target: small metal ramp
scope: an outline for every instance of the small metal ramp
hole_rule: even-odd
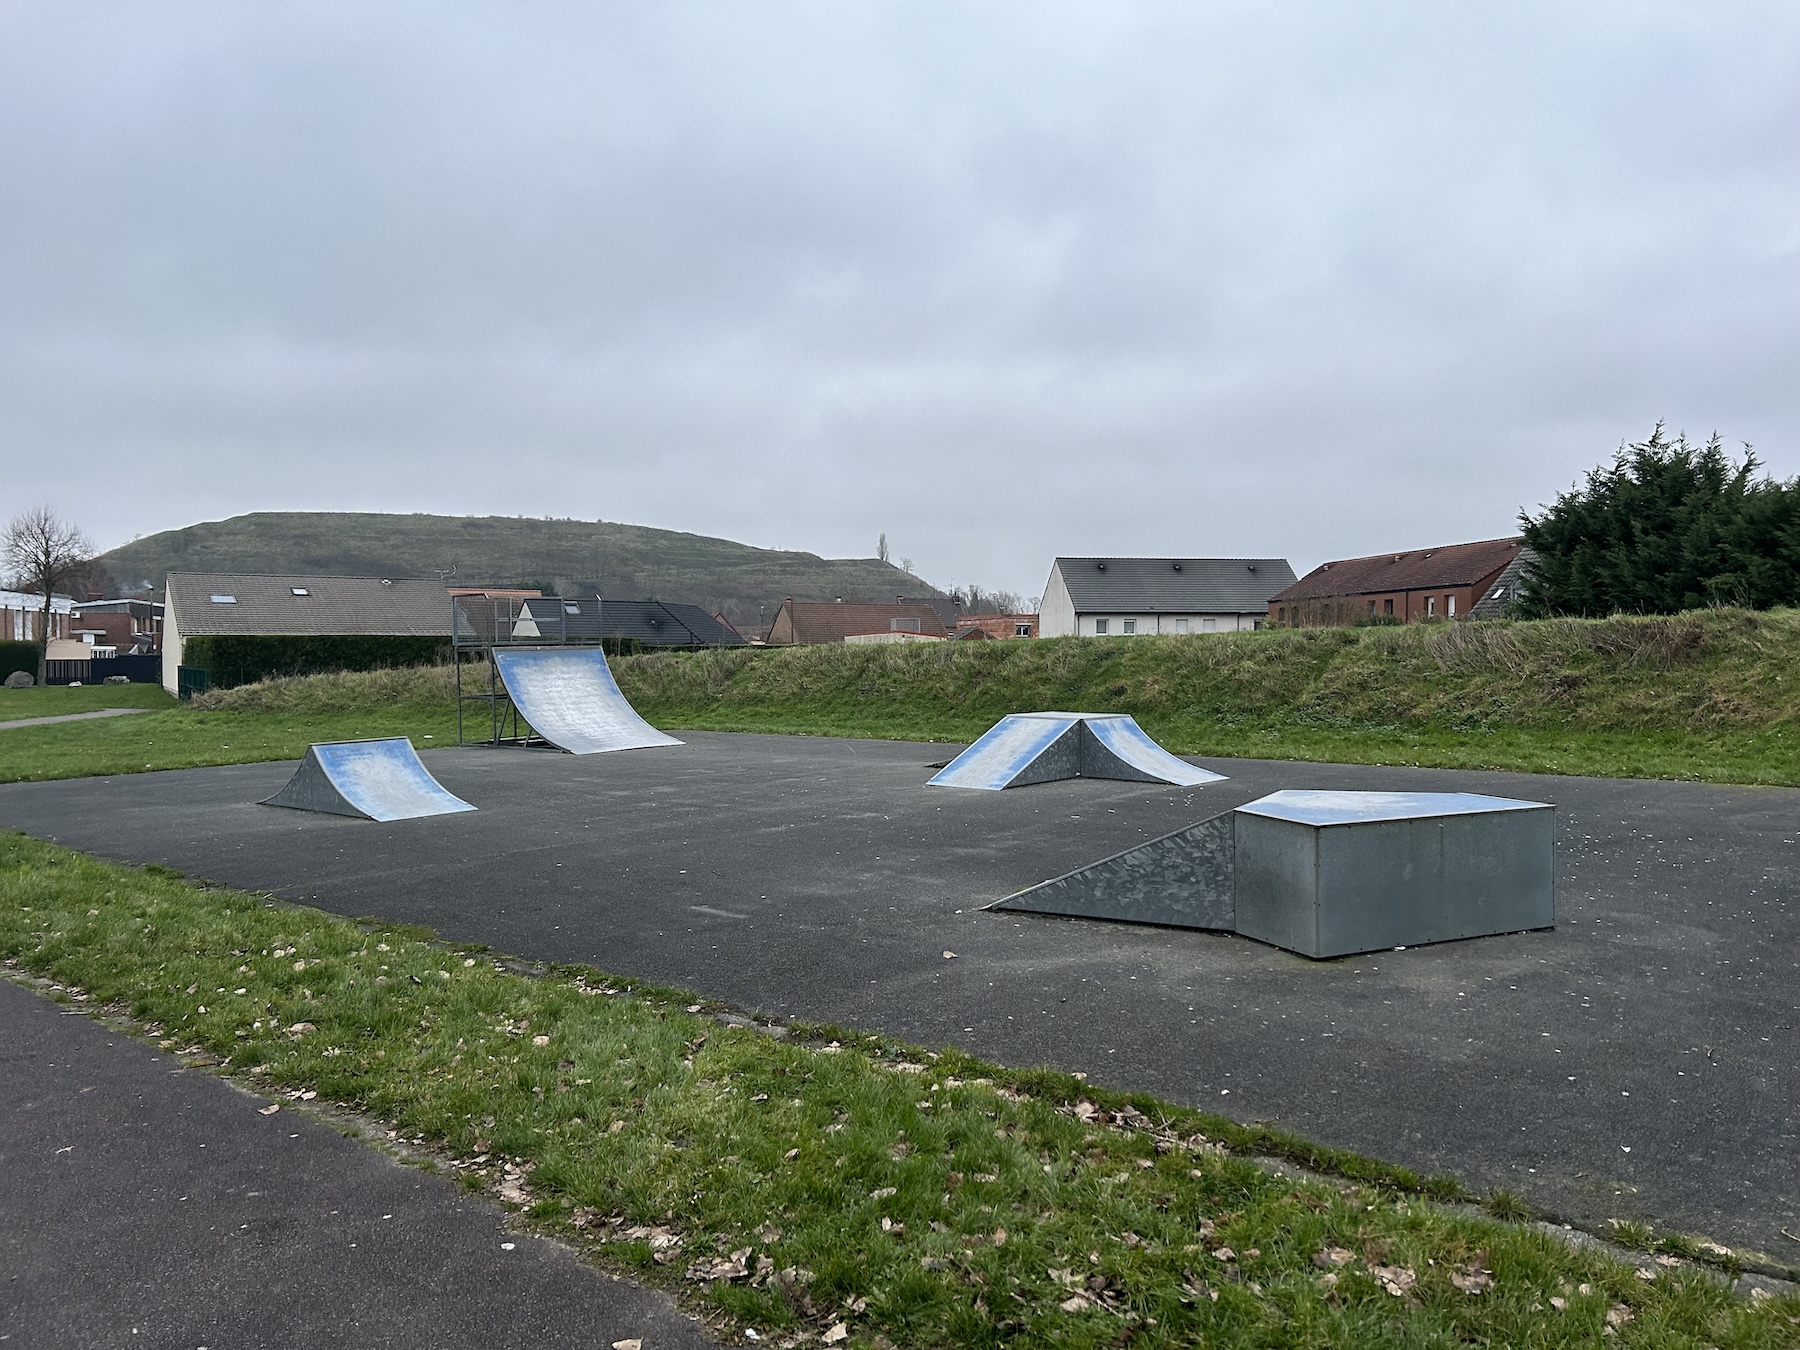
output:
[[[682,745],[681,741],[655,729],[633,709],[620,690],[599,647],[495,647],[491,656],[512,705],[537,734],[554,746],[577,755],[632,749]]]
[[[1175,757],[1151,739],[1130,715],[1046,712],[1008,715],[941,770],[927,785],[994,790],[1071,778],[1086,777],[1195,786],[1223,780],[1222,776]]]
[[[476,810],[474,806],[449,793],[426,769],[408,738],[398,738],[313,744],[286,786],[262,804],[383,821],[390,821]]]

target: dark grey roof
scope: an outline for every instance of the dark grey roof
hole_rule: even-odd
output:
[[[1055,564],[1078,613],[1253,613],[1265,611],[1269,598],[1295,581],[1295,574],[1285,558],[1134,558],[1058,557]]]
[[[704,609],[696,605],[650,600],[602,600],[592,592],[575,596],[530,598],[520,601],[520,619],[530,618],[538,634],[520,636],[521,641],[550,641],[593,642],[603,638],[628,638],[649,646],[673,646],[678,647],[744,645],[743,636],[719,623]]]
[[[167,596],[183,638],[204,635],[373,635],[450,636],[450,600],[444,586],[434,580],[327,576],[170,573],[167,580]]]
[[[601,626],[606,636],[635,639],[650,646],[712,646],[745,645],[742,636],[719,622],[703,608],[697,605],[649,600],[607,600],[603,604]]]
[[[1522,598],[1522,591],[1525,574],[1536,562],[1537,556],[1529,547],[1521,547],[1519,553],[1506,567],[1471,608],[1469,617],[1476,619],[1496,619],[1506,617],[1511,606]]]

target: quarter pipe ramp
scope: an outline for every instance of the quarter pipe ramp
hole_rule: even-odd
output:
[[[312,744],[288,784],[262,804],[383,821],[389,821],[475,810],[474,806],[449,793],[426,769],[408,738]]]
[[[506,692],[521,717],[547,742],[573,754],[588,754],[629,749],[682,745],[681,741],[656,730],[634,710],[619,689],[602,652],[598,647],[554,647],[546,648],[495,648],[491,655]]]
[[[1196,786],[1222,780],[1223,776],[1180,760],[1153,741],[1129,715],[1047,712],[1009,715],[983,735],[928,782],[932,786],[996,790],[1070,778],[1087,777]]]

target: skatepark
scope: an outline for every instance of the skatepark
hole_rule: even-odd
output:
[[[954,1043],[1008,1064],[1050,1064],[1463,1180],[1477,1189],[1503,1187],[1550,1212],[1590,1225],[1633,1216],[1770,1251],[1800,1213],[1791,1164],[1797,1111],[1793,917],[1773,900],[1792,884],[1799,793],[1683,784],[1249,761],[1208,761],[1198,785],[1077,777],[1000,791],[924,790],[952,756],[937,746],[694,732],[650,752],[573,754],[472,746],[432,753],[429,774],[469,811],[387,822],[261,806],[295,777],[292,763],[0,786],[0,823],[110,858],[164,863],[198,876],[343,913],[428,925],[450,939],[692,989],[750,1010],[875,1029],[928,1044]],[[1475,793],[1556,806],[1556,927],[1317,962],[1234,934],[987,910],[993,902],[1282,790]]]

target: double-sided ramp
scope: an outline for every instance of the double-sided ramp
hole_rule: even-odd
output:
[[[1179,759],[1152,740],[1130,715],[1046,712],[1008,715],[930,779],[929,786],[997,790],[1080,777],[1198,786],[1222,780],[1222,776]]]

